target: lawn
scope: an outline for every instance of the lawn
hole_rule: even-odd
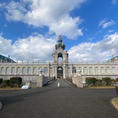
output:
[[[112,102],[113,106],[118,110],[118,97],[114,98],[113,97]]]

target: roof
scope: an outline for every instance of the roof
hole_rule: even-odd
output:
[[[13,63],[16,62],[9,57],[6,57],[2,55],[0,55],[0,62],[5,62],[10,63],[11,62]]]

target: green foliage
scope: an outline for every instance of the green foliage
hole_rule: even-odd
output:
[[[10,80],[3,80],[3,82],[5,86],[9,86],[10,84]]]
[[[115,82],[118,82],[118,78],[116,78]]]
[[[98,79],[97,80],[95,84],[97,86],[102,86],[102,80]]]
[[[86,79],[86,83],[90,86],[96,85],[95,84],[97,81],[97,79],[93,77],[87,77]]]
[[[4,79],[0,78],[0,84],[2,84],[3,80]]]
[[[20,87],[22,83],[22,78],[20,77],[13,77],[11,78],[9,79],[11,80],[6,80],[0,79],[0,88],[4,88],[9,86],[12,87]]]
[[[102,79],[102,85],[103,85],[106,86],[104,85],[108,86],[112,84],[112,82],[111,78],[107,77],[103,78]]]
[[[12,85],[17,86],[15,85],[20,86],[22,82],[22,78],[20,77],[14,77],[10,78],[10,86],[14,86]]]
[[[116,86],[115,90],[116,88],[116,93],[118,97],[118,86]]]

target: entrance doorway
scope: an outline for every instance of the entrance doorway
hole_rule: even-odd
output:
[[[62,79],[63,77],[63,69],[60,65],[57,69],[57,78]]]

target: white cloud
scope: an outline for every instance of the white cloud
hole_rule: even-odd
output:
[[[116,56],[118,51],[118,33],[113,33],[115,34],[112,34],[105,36],[103,40],[96,43],[82,43],[76,46],[73,46],[69,51],[69,53],[70,61],[77,62],[100,62],[108,60],[112,55]]]
[[[99,26],[103,27],[101,28],[106,28],[115,24],[116,23],[112,20],[109,20],[109,21],[105,19],[104,18],[101,22],[100,20]]]
[[[13,41],[5,39],[1,35],[0,38],[0,53],[5,55],[9,55],[13,58],[17,60],[39,60],[37,59],[45,61],[46,60],[50,60],[51,58],[52,53],[54,49],[54,46],[56,42],[52,37],[52,39],[50,38],[46,38],[41,35],[36,35],[34,36],[30,36],[26,38],[22,39],[18,39],[13,45],[12,42]]]
[[[78,28],[79,24],[81,23],[81,19],[78,17],[72,18],[69,14],[73,9],[77,7],[79,8],[81,5],[83,3],[88,0],[56,0],[58,1],[52,0],[20,0],[20,2],[15,2],[13,1],[8,4],[6,8],[7,8],[7,11],[6,16],[8,20],[19,21],[21,21],[30,25],[36,26],[37,27],[48,26],[51,33],[52,32],[53,32],[57,34],[61,34],[60,33],[68,37],[73,38],[83,34],[81,28]]]
[[[55,37],[53,38],[47,38],[41,35],[37,34],[25,38],[19,39],[18,39],[13,45],[11,40],[8,40],[4,38],[0,35],[0,53],[6,55],[10,55],[13,59],[18,60],[35,60],[48,61],[52,59],[52,54],[54,50],[54,46],[56,42]],[[69,49],[68,54],[69,52],[69,60],[75,62],[96,62],[108,60],[112,55],[116,56],[118,51],[118,45],[117,47],[118,41],[118,33],[113,33],[115,34],[106,35],[103,40],[100,41],[95,43],[87,42],[89,43],[82,43],[73,47]]]

